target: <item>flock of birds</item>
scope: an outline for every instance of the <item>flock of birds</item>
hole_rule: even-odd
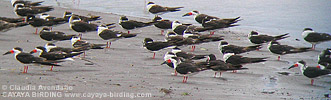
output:
[[[38,46],[29,53],[25,53],[22,48],[16,47],[4,54],[14,54],[16,60],[26,65],[22,73],[27,73],[28,68],[28,64],[33,64],[50,65],[52,70],[53,66],[61,66],[57,64],[69,60],[74,60],[71,58],[83,54],[85,55],[85,51],[92,49],[100,49],[109,48],[112,41],[123,38],[132,38],[139,34],[130,33],[130,30],[153,25],[161,30],[161,34],[165,36],[165,41],[155,41],[151,38],[145,38],[143,44],[146,49],[154,52],[153,58],[155,58],[155,52],[165,48],[173,48],[164,55],[164,62],[161,64],[166,64],[175,70],[175,76],[178,73],[184,75],[183,83],[187,82],[188,76],[206,70],[211,70],[215,71],[215,76],[219,73],[226,71],[246,70],[249,68],[242,67],[246,64],[263,62],[268,61],[266,57],[257,58],[245,57],[239,54],[247,52],[256,51],[262,48],[262,45],[266,43],[270,52],[279,55],[277,60],[280,60],[280,55],[305,52],[310,51],[315,49],[316,44],[331,40],[331,35],[326,33],[319,33],[314,31],[310,28],[305,28],[302,34],[304,40],[312,44],[312,48],[299,48],[286,45],[282,45],[277,41],[282,39],[289,38],[288,33],[275,36],[263,35],[259,35],[258,32],[252,31],[249,35],[249,39],[254,45],[245,47],[233,45],[226,42],[223,38],[225,36],[214,35],[214,30],[238,26],[237,22],[241,21],[240,17],[232,18],[220,18],[203,14],[197,11],[191,11],[181,16],[194,16],[194,19],[202,26],[195,26],[191,24],[187,24],[176,21],[172,21],[160,18],[160,15],[170,12],[180,11],[183,7],[166,7],[158,5],[152,2],[148,2],[147,7],[148,12],[155,15],[154,19],[150,22],[145,22],[130,20],[125,16],[121,16],[118,24],[124,29],[128,30],[128,32],[117,31],[112,29],[115,23],[98,25],[91,22],[102,19],[101,17],[93,15],[85,16],[74,14],[71,12],[65,12],[63,17],[58,18],[45,13],[54,9],[50,6],[41,6],[42,2],[35,2],[20,0],[12,0],[11,2],[15,13],[21,18],[14,18],[0,17],[0,31],[6,31],[13,28],[30,25],[36,28],[36,35],[38,31],[38,27],[43,27],[39,34],[41,39],[51,42],[43,46]],[[318,60],[319,67],[308,67],[304,61],[299,61],[289,68],[300,67],[302,74],[308,77],[312,78],[324,75],[331,74],[331,49],[329,48],[320,53]],[[217,59],[214,54],[202,55],[198,55],[182,51],[179,47],[186,46],[191,46],[193,52],[197,44],[219,41],[219,49],[223,56],[223,60]],[[81,39],[82,34],[87,32],[97,32],[101,39],[109,41],[106,44],[94,44]],[[52,31],[52,27],[65,23],[69,23],[71,29],[81,34],[73,35],[58,31]],[[54,43],[58,41],[64,41],[69,39],[74,47],[70,48],[58,47]],[[200,34],[204,31],[209,31],[211,34]],[[39,52],[39,58],[31,54]],[[168,32],[164,34],[164,30],[172,30]],[[202,62],[201,59],[208,59]],[[313,78],[311,83],[313,85]]]

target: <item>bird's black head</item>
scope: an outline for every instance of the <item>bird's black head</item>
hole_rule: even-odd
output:
[[[306,62],[302,60],[301,60],[297,62],[304,65],[306,65]]]
[[[271,41],[270,44],[273,45],[280,45],[280,43],[276,41]]]
[[[21,51],[22,53],[23,49],[19,47],[12,48],[15,50]]]
[[[125,21],[129,20],[126,16],[122,16],[120,19],[120,20]]]
[[[145,38],[144,40],[144,44],[148,43],[152,43],[153,41],[153,39],[149,38]]]
[[[161,21],[163,19],[161,17],[157,16],[155,16],[153,20],[154,21]]]
[[[221,41],[221,45],[228,45],[228,42],[225,41]]]
[[[208,60],[210,61],[217,60],[216,56],[214,54],[210,54],[209,56],[208,54]]]
[[[311,28],[304,28],[303,32],[304,31],[309,31],[307,30],[312,31],[314,30]]]
[[[153,2],[148,2],[147,5],[154,4],[156,3]]]
[[[191,11],[198,14],[199,14],[199,11],[193,10],[195,11]]]
[[[250,35],[258,35],[258,32],[254,31],[251,31]]]
[[[39,46],[35,48],[38,49],[39,49],[43,51],[46,51],[46,48],[42,46]]]

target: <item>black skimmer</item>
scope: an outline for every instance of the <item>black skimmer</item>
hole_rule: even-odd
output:
[[[85,47],[92,49],[103,49],[106,44],[97,44],[89,43],[88,41],[82,40],[78,37],[75,36],[71,38],[71,42],[73,47],[75,48],[82,47],[84,48]]]
[[[210,54],[209,56],[208,54],[208,59],[205,65],[209,66],[207,68],[211,69],[211,70],[215,71],[214,77],[216,77],[216,76],[219,71],[220,76],[221,78],[221,73],[227,71],[233,71],[240,70],[249,69],[247,68],[241,68],[244,66],[240,65],[234,65],[230,63],[227,63],[222,60],[217,60],[216,56],[214,54]]]
[[[165,20],[158,16],[155,16],[155,18],[153,20],[154,23],[155,21],[154,26],[156,27],[160,29],[161,29],[161,35],[163,35],[164,31],[164,30],[171,29],[172,29],[172,21],[168,20]]]
[[[11,3],[14,8],[16,4],[24,4],[26,6],[37,6],[42,5],[40,4],[44,2],[45,1],[32,2],[33,1],[19,0],[11,0]]]
[[[39,35],[40,33],[40,38],[47,41],[54,41],[54,42],[66,40],[71,40],[72,37],[77,35],[70,35],[63,33],[65,32],[55,31],[50,31],[52,30],[46,27],[45,27],[40,31]]]
[[[224,54],[225,51],[230,51],[236,54],[239,54],[251,51],[258,50],[262,48],[262,45],[257,45],[244,47],[240,46],[232,45],[225,41],[220,41],[219,45],[219,49],[222,54]]]
[[[29,53],[24,53],[22,48],[16,47],[14,48],[13,49],[9,51],[2,55],[13,54],[14,54],[14,58],[20,62],[21,63],[25,65],[24,68],[23,73],[27,73],[28,69],[28,64],[37,64],[44,65],[57,66],[61,66],[54,63],[58,63],[62,61],[53,61],[47,60],[43,58],[39,57],[36,57],[32,55]]]
[[[312,49],[315,49],[315,46],[320,43],[322,42],[331,41],[331,34],[325,33],[319,33],[312,30],[314,29],[310,28],[305,28],[302,33],[302,35],[305,41],[306,41],[312,44]]]
[[[33,7],[25,7],[25,5],[23,4],[16,4],[14,10],[14,11],[16,14],[17,15],[23,17],[29,15],[34,15],[50,11],[52,11],[54,8],[50,6],[45,6],[41,7],[43,6],[38,7],[40,6],[36,7],[32,6]]]
[[[194,51],[196,47],[195,46],[194,44],[198,44],[202,43],[213,42],[224,40],[223,37],[225,36],[212,36],[207,34],[203,35],[186,30],[183,35],[183,36],[185,39],[183,40],[184,44],[193,45],[192,47],[192,51]],[[176,42],[179,43],[181,42]]]
[[[81,32],[82,33],[94,31],[97,31],[98,27],[98,25],[92,23],[86,22],[81,20],[78,16],[72,15],[69,20],[69,25],[70,23],[69,27],[73,30],[79,33],[80,35],[80,39],[82,36]],[[107,26],[115,24],[116,23],[111,23],[113,24],[107,24]]]
[[[244,57],[240,55],[235,55],[233,52],[229,51],[225,51],[223,55],[223,58],[226,63],[229,63],[235,65],[242,65],[246,64],[253,63],[265,62],[268,57],[260,58],[256,58]]]
[[[250,31],[252,32],[248,35],[248,37],[251,43],[258,44],[266,43],[271,41],[275,41],[283,39],[290,37],[291,36],[287,36],[289,33],[284,34],[275,36],[263,35],[259,35],[259,33],[254,31]]]
[[[208,69],[205,65],[197,64],[199,63],[189,62],[183,62],[179,59],[181,58],[175,57],[173,57],[167,60],[168,63],[173,63],[173,64],[175,71],[184,76],[183,79],[183,83],[186,83],[188,78],[188,76],[194,75],[201,71],[208,70]]]
[[[48,43],[44,46],[46,50],[46,52],[64,52],[68,54],[80,52],[81,52],[91,49],[88,47],[83,47],[69,48],[59,47],[52,43]]]
[[[127,30],[130,30],[143,27],[149,26],[154,24],[156,22],[151,21],[153,22],[141,22],[133,20],[129,20],[126,16],[121,16],[123,17],[120,17],[119,23],[121,26],[123,28]],[[130,31],[127,32],[130,33]]]
[[[172,41],[177,42],[175,41],[180,41],[184,40],[184,37],[182,35],[178,35],[174,32],[169,32],[165,34],[165,41]]]
[[[155,56],[155,52],[160,50],[166,48],[174,46],[176,46],[176,44],[172,42],[165,42],[157,41],[153,41],[153,39],[149,38],[145,38],[143,43],[143,47],[154,53],[153,58],[154,60]]]
[[[46,48],[41,46],[39,46],[37,47],[29,53],[31,54],[39,52],[39,57],[45,58],[47,60],[69,60],[73,61],[72,57],[82,54],[84,52],[72,52],[70,53],[58,51],[52,52],[47,52]]]
[[[165,7],[158,5],[153,2],[148,2],[147,5],[147,10],[151,13],[157,16],[158,15],[159,15],[169,12],[173,12],[180,11],[180,8],[184,8],[182,7]]]
[[[180,48],[176,47],[174,48],[173,48],[171,52],[175,54],[177,56],[175,57],[180,57],[185,59],[196,60],[202,59],[207,58],[205,57],[209,55],[195,55],[195,54],[182,51]]]
[[[25,22],[25,18],[14,18],[4,17],[0,17],[1,22],[2,21],[5,21],[9,23],[16,23],[21,22]]]
[[[200,14],[199,11],[192,11],[190,12],[185,14],[181,17],[189,16],[193,15],[195,20],[199,23],[202,24],[203,22],[203,20],[220,19],[217,17],[211,16],[204,14]]]
[[[305,61],[301,60],[302,61],[299,61],[287,69],[290,69],[296,67],[300,67],[300,70],[303,75],[309,78],[311,78],[311,85],[313,85],[314,79],[314,78],[325,75],[331,74],[331,70],[323,69],[321,69],[317,67],[311,67],[307,66]]]
[[[287,45],[282,45],[278,42],[276,41],[272,41],[268,44],[268,48],[271,53],[277,54],[279,55],[278,58],[278,62],[280,59],[280,55],[290,54],[295,53],[299,53],[306,52],[311,50],[311,48],[297,48]]]
[[[39,52],[39,57],[45,58],[47,60],[53,60],[51,61],[60,60],[64,60],[75,61],[71,58],[73,57],[81,54],[84,52],[75,52],[69,53],[57,51],[55,52],[47,52],[45,47],[39,46],[37,47],[29,53],[31,54]],[[51,72],[54,66],[52,65],[50,70]]]
[[[319,54],[318,59],[318,63],[323,66],[327,66],[331,65],[331,48],[328,48],[324,50]]]
[[[3,32],[4,32],[16,27],[20,27],[25,26],[30,24],[23,22],[14,23],[11,23],[4,21],[0,20],[0,31]]]
[[[170,52],[166,52],[166,55],[165,53],[163,60],[164,58],[164,62],[160,65],[167,64],[168,66],[169,67],[174,69],[174,66],[172,62],[169,62],[167,61],[173,57],[177,57],[176,56],[174,53]],[[170,75],[178,76],[177,75],[177,74],[176,70],[173,71],[175,72]]]
[[[241,20],[240,17],[235,18],[223,19],[210,19],[206,17],[204,20],[203,18],[202,25],[204,28],[203,30],[199,30],[200,32],[202,31],[211,30],[220,29],[232,27],[236,26],[240,26],[238,24],[234,24]],[[214,33],[215,32],[211,32],[212,36]]]
[[[122,38],[131,38],[137,36],[137,34],[132,34],[124,33],[119,31],[115,31],[108,28],[110,27],[104,25],[100,25],[98,28],[98,33],[99,37],[103,39],[104,40],[109,40],[109,42],[107,42],[107,44],[106,48],[110,48],[111,42]]]
[[[39,18],[37,18],[33,15],[29,15],[27,16],[26,17],[26,22],[27,22],[32,26],[36,28],[35,34],[37,34],[38,31],[38,27],[45,26],[51,27],[57,25],[66,23],[67,22],[63,20],[63,21],[47,20]]]
[[[188,27],[189,26],[192,24],[183,24],[178,21],[173,21],[172,24],[172,30],[179,35],[183,35],[184,32]]]
[[[72,12],[66,11],[65,11],[63,16],[64,20],[65,18],[68,22],[70,18],[72,15],[79,17],[82,21],[87,22],[99,20],[103,19],[99,16],[89,14],[86,16],[74,14]]]

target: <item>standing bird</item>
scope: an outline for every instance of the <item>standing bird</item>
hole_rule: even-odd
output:
[[[154,53],[153,58],[154,59],[155,57],[156,52],[155,54],[155,52],[160,50],[166,48],[173,46],[175,46],[175,43],[169,42],[154,41],[153,39],[149,38],[145,38],[143,43],[143,47],[147,49],[148,50],[152,51]]]
[[[327,69],[331,69],[331,68],[328,67],[331,66],[331,48],[328,48],[324,50],[319,54],[318,59],[318,64],[322,65],[323,66],[327,67]]]
[[[52,41],[54,42],[67,40],[71,40],[72,36],[73,37],[77,35],[70,35],[63,33],[65,32],[55,31],[51,31],[49,28],[45,27],[40,31],[39,35],[40,33],[40,38],[47,41]]]
[[[233,71],[240,70],[249,69],[247,68],[241,68],[244,66],[240,65],[234,65],[230,63],[227,63],[222,60],[217,60],[216,56],[214,54],[210,54],[209,56],[208,54],[208,58],[207,62],[205,62],[208,67],[207,68],[212,70],[215,71],[214,77],[216,77],[217,73],[219,72],[221,78],[221,73],[227,71]]]
[[[275,41],[283,39],[290,37],[291,36],[287,36],[289,33],[284,34],[276,36],[263,35],[259,35],[259,33],[254,31],[250,31],[252,32],[248,35],[248,37],[251,43],[258,44],[266,43],[271,41]]]
[[[226,63],[228,63],[238,66],[236,65],[241,65],[245,64],[254,63],[265,62],[268,57],[260,58],[256,58],[244,57],[240,55],[236,55],[232,52],[231,51],[227,51],[223,54],[223,58]]]
[[[33,1],[19,0],[11,0],[11,3],[14,8],[16,4],[24,4],[26,6],[37,6],[42,5],[40,4],[44,2],[45,1],[32,2]]]
[[[66,23],[66,21],[64,20],[61,21],[49,20],[38,18],[37,18],[33,15],[30,15],[26,16],[26,21],[32,26],[36,28],[35,34],[37,34],[38,30],[38,27],[45,26],[51,27],[57,25]]]
[[[121,26],[123,28],[129,31],[128,32],[130,35],[130,31],[128,30],[130,30],[143,27],[149,26],[154,24],[153,20],[152,22],[141,22],[133,20],[129,20],[126,16],[121,16],[123,17],[120,17],[119,23]]]
[[[233,18],[223,19],[210,19],[207,17],[205,18],[204,18],[202,22],[202,26],[205,27],[201,30],[199,30],[199,32],[209,30],[221,29],[226,28],[237,26],[239,26],[238,24],[234,24],[241,20],[240,17]],[[212,35],[215,33],[213,32],[209,33]]]
[[[16,4],[14,10],[15,14],[19,16],[24,17],[28,15],[34,15],[46,12],[52,11],[54,8],[50,6],[42,6],[38,7],[40,6],[36,7],[35,6],[29,7],[27,7],[23,4]]]
[[[183,7],[165,7],[158,5],[157,5],[153,2],[148,2],[147,4],[147,8],[148,12],[149,12],[155,15],[155,16],[165,14],[163,13],[172,12],[180,11],[180,8],[185,8]]]
[[[173,63],[174,69],[175,67],[176,72],[178,72],[178,73],[183,75],[183,83],[186,83],[188,78],[188,76],[194,75],[201,71],[208,70],[206,66],[204,65],[200,65],[196,63],[192,62],[183,62],[179,59],[181,58],[175,57],[173,57],[167,60],[169,61],[166,62],[170,63]]]
[[[303,75],[309,78],[311,78],[311,85],[313,85],[314,79],[314,78],[325,75],[331,74],[331,70],[316,68],[318,67],[311,67],[307,66],[305,61],[301,60],[302,61],[299,61],[287,69],[290,69],[296,67],[300,67],[300,70]]]
[[[79,33],[80,38],[82,37],[82,33],[90,32],[95,31],[97,31],[98,27],[98,25],[92,23],[86,22],[81,20],[80,17],[76,16],[77,15],[72,15],[69,19],[69,27],[73,30]],[[116,24],[114,23],[111,24],[107,24],[107,26],[110,25]]]
[[[104,25],[100,25],[98,28],[98,33],[99,37],[103,39],[104,40],[109,40],[109,42],[107,42],[107,44],[106,48],[110,48],[111,42],[117,40],[117,39],[126,38],[131,38],[137,36],[137,34],[131,34],[125,33],[118,31],[116,31],[109,29],[110,28]]]
[[[2,55],[13,54],[14,54],[14,58],[20,62],[21,63],[25,65],[24,68],[23,72],[21,73],[27,73],[28,69],[28,65],[31,64],[49,65],[52,66],[61,66],[54,63],[58,63],[62,61],[53,61],[47,60],[43,58],[39,57],[36,57],[32,55],[29,53],[24,53],[22,48],[18,47],[16,47],[14,48],[13,49],[9,51]]]
[[[229,42],[224,41],[220,41],[219,45],[219,49],[222,54],[224,54],[225,51],[230,51],[236,54],[239,54],[251,51],[258,50],[262,48],[262,45],[257,45],[244,47],[233,45],[227,43]]]
[[[305,28],[302,33],[302,35],[305,41],[306,41],[312,44],[312,49],[315,49],[315,46],[320,43],[322,42],[331,41],[331,34],[325,33],[319,33],[312,30],[314,29],[310,28]]]
[[[268,44],[268,48],[271,53],[277,54],[279,55],[278,58],[278,62],[280,59],[280,55],[290,54],[295,53],[299,53],[306,52],[311,50],[311,48],[297,48],[290,46],[286,45],[282,45],[278,42],[276,41],[272,41]]]
[[[158,16],[155,16],[155,18],[153,20],[154,23],[155,21],[154,26],[156,27],[160,29],[161,29],[161,35],[163,35],[164,31],[165,30],[172,29],[172,21],[168,20],[165,20]]]
[[[5,32],[13,28],[25,26],[30,24],[23,22],[14,23],[10,23],[5,21],[0,20],[0,32]]]
[[[192,16],[193,14],[194,18],[194,21],[195,19],[198,23],[202,24],[203,22],[203,20],[207,20],[208,21],[212,19],[220,19],[220,18],[212,16],[211,16],[204,14],[200,14],[199,11],[195,11],[197,10],[193,11],[192,11],[183,15],[182,17],[188,16]]]

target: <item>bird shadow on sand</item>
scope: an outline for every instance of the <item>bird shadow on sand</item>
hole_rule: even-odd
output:
[[[228,81],[228,79],[223,77],[212,77],[210,78],[220,80],[224,81]]]

